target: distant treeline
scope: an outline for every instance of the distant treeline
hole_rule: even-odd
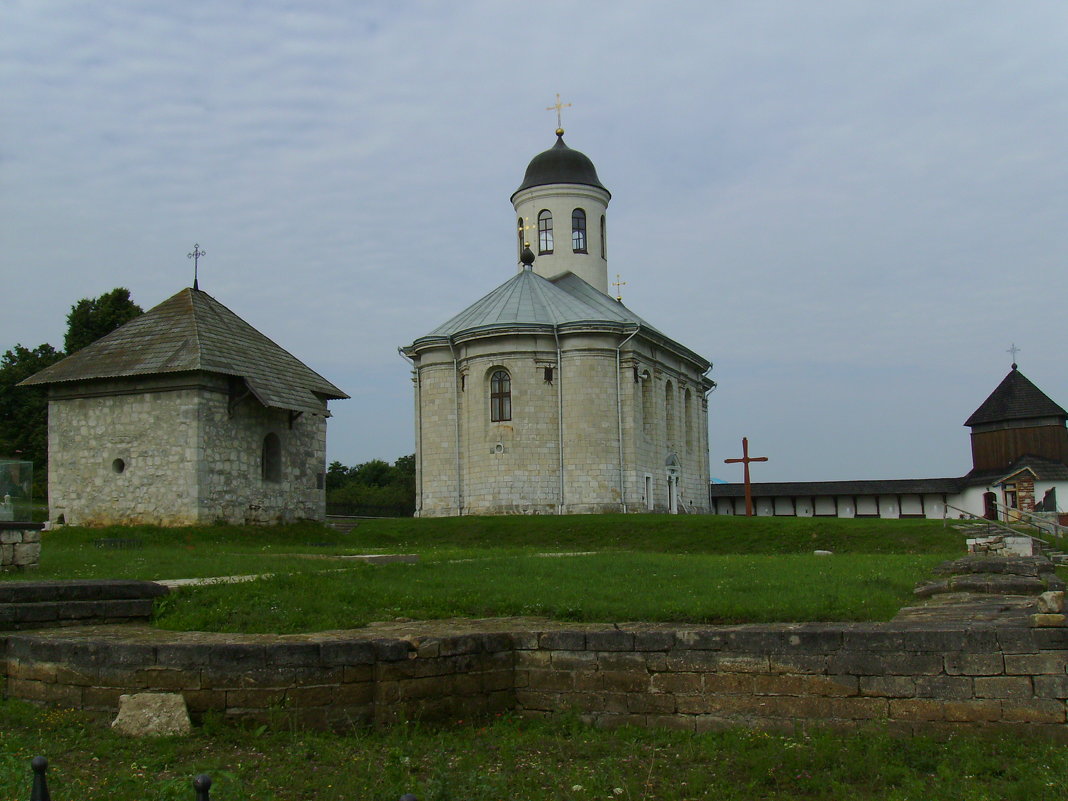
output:
[[[394,517],[414,515],[415,505],[415,454],[398,458],[392,465],[378,458],[349,468],[336,460],[328,466],[326,477],[327,514]]]

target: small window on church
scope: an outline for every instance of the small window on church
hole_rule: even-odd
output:
[[[521,259],[524,246],[524,227],[523,218],[518,218],[517,228],[518,246],[518,250],[519,258]]]
[[[281,444],[278,435],[272,432],[266,435],[263,441],[261,463],[262,479],[269,482],[276,483],[281,481]]]
[[[580,208],[576,208],[573,212],[572,217],[572,239],[573,251],[577,253],[587,253],[587,247],[586,216],[584,210]]]
[[[600,243],[601,259],[607,259],[606,246],[606,220],[603,214],[600,219]]]
[[[497,370],[492,374],[490,384],[490,400],[491,422],[497,422],[508,421],[512,420],[511,407],[510,376],[505,370]]]
[[[539,241],[539,255],[552,254],[554,245],[553,240],[553,223],[551,211],[543,210],[539,214],[538,219]]]

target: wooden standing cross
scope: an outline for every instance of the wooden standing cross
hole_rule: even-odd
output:
[[[752,462],[764,462],[768,461],[768,457],[750,457],[748,450],[748,440],[744,436],[742,440],[743,458],[724,459],[724,463],[743,463],[744,467],[744,479],[746,510],[746,517],[753,516],[752,496],[749,464]]]

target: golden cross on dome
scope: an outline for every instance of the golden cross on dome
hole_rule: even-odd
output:
[[[546,108],[546,110],[555,110],[558,118],[558,136],[563,134],[562,124],[561,109],[567,107],[571,107],[572,103],[562,104],[560,101],[560,94],[556,92],[556,103],[552,106]]]
[[[621,287],[627,285],[627,282],[621,281],[620,278],[622,277],[618,273],[616,277],[617,280],[610,285],[616,288],[617,294],[617,301],[621,302],[622,300],[620,290]]]

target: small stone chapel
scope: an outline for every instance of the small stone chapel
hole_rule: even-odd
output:
[[[516,214],[515,249],[518,267],[513,276],[458,314],[401,350],[413,363],[416,415],[417,516],[634,512],[696,513],[709,511],[707,394],[715,384],[708,376],[712,362],[659,331],[609,294],[607,210],[611,197],[588,156],[567,146],[560,128],[554,146],[532,158],[520,185],[510,198]]]
[[[48,385],[49,511],[51,522],[82,525],[145,524],[172,526],[211,523],[268,523],[325,518],[325,465],[328,400],[349,397],[194,284],[79,351],[25,380],[22,385]]]

